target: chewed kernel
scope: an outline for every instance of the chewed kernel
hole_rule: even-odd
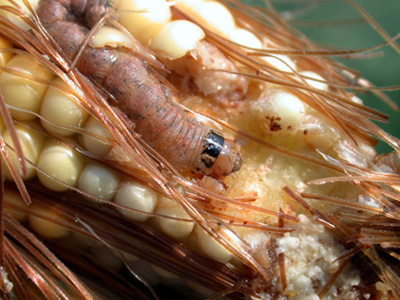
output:
[[[262,248],[256,252],[255,252],[253,256],[256,261],[263,267],[266,269],[273,267],[273,261],[271,258],[270,254]]]
[[[50,219],[59,220],[61,221],[66,219],[61,214],[51,208],[40,205],[32,204],[29,209],[33,212],[28,217],[29,224],[33,229],[37,233],[44,237],[52,239],[58,239],[66,237],[70,233],[69,229],[53,222],[37,216],[33,213],[43,216],[49,217]]]
[[[38,177],[42,184],[51,190],[60,191],[65,191],[69,190],[69,186],[76,186],[84,164],[84,160],[82,156],[69,146],[55,141],[49,141],[44,147],[40,155],[38,162],[38,168],[42,171],[38,171]],[[59,180],[61,182],[57,182],[55,179]]]
[[[177,218],[190,220],[191,218],[181,206],[175,205],[177,206],[173,206],[157,208],[156,213],[162,215],[166,216],[171,218],[158,217],[158,223],[163,232],[169,236],[175,239],[180,240],[184,239],[189,236],[192,231],[194,227],[194,222],[186,221],[174,220],[173,218]]]
[[[34,130],[24,126],[20,124],[14,124],[15,128],[22,150],[24,156],[26,160],[25,164],[27,172],[25,176],[21,174],[22,179],[26,180],[33,178],[36,174],[36,170],[33,164],[37,163],[42,147],[43,147],[44,137],[40,134]],[[6,144],[13,148],[14,150],[9,149],[9,153],[14,164],[17,168],[17,156],[15,152],[15,147],[13,143],[11,138],[10,131],[6,130],[2,135],[4,140]],[[4,174],[7,179],[12,180],[12,176],[8,168],[4,168]],[[3,160],[1,165],[5,166],[5,162]]]
[[[335,128],[335,127],[330,125],[329,123],[311,115],[306,117],[306,121],[303,127],[301,127],[308,133],[304,136],[304,140],[307,146],[311,149],[318,149],[322,151],[326,151],[335,145],[340,137],[340,135]]]
[[[47,89],[47,85],[16,75],[3,71],[0,76],[0,88],[5,102],[17,109],[10,109],[10,112],[13,118],[23,121],[33,120],[37,117],[30,112],[39,113],[43,95]],[[53,74],[45,67],[36,63],[33,57],[22,55],[16,55],[7,63],[6,67],[25,74],[29,76],[43,80],[50,80],[53,78]],[[29,112],[17,110],[18,108]]]
[[[4,213],[9,214],[16,220],[21,223],[26,221],[27,219],[27,213],[21,210],[16,209],[9,207],[6,206],[9,204],[19,207],[23,209],[29,208],[28,207],[25,203],[21,196],[17,191],[6,189],[4,193],[4,198],[5,202]]]
[[[83,191],[89,194],[102,199],[107,200],[111,200],[114,196],[118,187],[119,181],[119,177],[116,173],[109,169],[101,165],[97,164],[90,163],[84,167],[79,179],[78,187]]]
[[[41,123],[44,128],[49,132],[59,136],[71,136],[75,134],[74,128],[82,127],[89,115],[83,107],[76,103],[73,99],[58,88],[50,86],[46,92],[43,99],[40,110],[40,115],[42,116]],[[53,83],[67,87],[67,85],[58,77]],[[56,125],[71,127],[71,129],[62,128]]]
[[[200,27],[193,23],[189,21],[183,20],[175,20],[177,21],[172,21],[164,25],[161,29],[151,40],[149,47],[162,57],[170,59],[176,59],[181,57],[185,55],[196,47],[197,43],[203,39],[205,35],[203,31]]]
[[[197,241],[200,248],[203,252],[205,254],[209,257],[217,261],[222,263],[226,263],[233,258],[233,254],[227,249],[219,243],[211,236],[204,231],[203,229],[198,226],[195,226],[194,232],[196,236]]]
[[[294,125],[296,125],[301,122],[302,122],[305,116],[305,107],[302,101],[297,97],[291,93],[283,91],[275,91],[270,94],[270,100],[274,106],[277,114],[283,120]]]
[[[284,90],[277,89],[267,91],[261,95],[258,99],[250,104],[248,125],[249,125],[251,129],[256,131],[255,133],[262,135],[269,132],[273,132],[277,133],[282,131],[288,131],[292,132],[299,129],[302,123],[304,122],[306,114],[306,107],[298,97]]]
[[[164,0],[123,0],[121,1],[117,1],[119,16],[119,22],[145,46],[151,38],[171,19],[171,14],[169,4]]]
[[[89,117],[89,118],[85,124],[84,129],[87,133],[82,134],[80,137],[80,141],[82,146],[94,155],[103,156],[107,154],[111,147],[110,143],[107,142],[107,139],[111,139],[113,138],[111,134],[103,124],[93,117]],[[92,132],[93,136],[90,135]]]
[[[133,40],[120,30],[112,27],[107,26],[103,26],[97,30],[89,41],[89,45],[94,48],[100,48],[108,46],[113,48],[124,47],[130,49],[134,47]]]
[[[158,194],[146,186],[136,182],[127,182],[117,191],[114,202],[118,204],[126,207],[131,208],[138,211],[130,211],[126,209],[119,208],[120,213],[133,220],[143,222],[147,220],[151,216],[145,213],[150,213],[154,212],[158,199]],[[146,212],[141,214],[141,211]]]

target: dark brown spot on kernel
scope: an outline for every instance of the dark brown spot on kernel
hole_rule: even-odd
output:
[[[280,121],[282,119],[279,117],[272,117],[266,116],[266,120],[267,118],[270,122],[269,123],[269,127],[270,131],[277,131],[282,130],[282,128],[280,124],[276,121]]]
[[[273,131],[278,131],[282,129],[281,125],[275,122],[270,125],[270,130]]]

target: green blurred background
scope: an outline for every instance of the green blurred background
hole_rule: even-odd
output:
[[[369,47],[380,44],[384,41],[349,3],[343,0],[271,0],[273,4],[287,21],[305,34],[315,42],[335,47],[337,49],[357,49]],[[382,56],[373,58],[351,59],[336,58],[346,65],[361,72],[365,78],[377,86],[383,86],[400,85],[400,55],[388,45],[375,52],[382,52]],[[392,37],[400,32],[400,0],[358,0],[353,2],[358,4],[370,14],[386,31]],[[374,96],[366,94],[357,95],[369,106],[377,109],[390,115],[389,124],[379,124],[383,129],[400,138],[400,112],[395,112]],[[400,90],[385,93],[400,107]],[[378,152],[388,152],[392,149],[381,141],[378,145]],[[262,0],[248,0],[247,2],[254,5],[265,5]],[[400,40],[396,43],[400,46]]]

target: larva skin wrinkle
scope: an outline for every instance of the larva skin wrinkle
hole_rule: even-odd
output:
[[[169,89],[156,78],[147,64],[127,50],[110,48],[92,48],[88,46],[82,53],[76,67],[84,74],[102,86],[118,100],[118,108],[134,122],[136,132],[141,135],[142,139],[153,148],[178,170],[190,170],[208,175],[222,176],[228,175],[240,168],[241,160],[236,145],[225,145],[219,155],[212,154],[211,161],[204,162],[208,151],[206,146],[208,137],[213,134],[214,130],[200,123],[193,117],[188,115],[177,105],[173,101]],[[77,0],[67,1],[45,0],[40,2],[37,13],[46,29],[69,58],[73,58],[80,48],[89,30],[85,27],[75,23],[81,20],[87,26],[92,26],[103,16],[107,9],[107,1],[96,0],[82,1]],[[225,156],[218,159],[227,163],[223,167],[220,162],[214,169],[214,163],[218,156]],[[224,140],[226,144],[234,144],[230,141]]]

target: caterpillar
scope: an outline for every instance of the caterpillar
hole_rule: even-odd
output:
[[[121,49],[93,48],[88,46],[81,54],[76,67],[84,74],[102,86],[115,97],[118,104],[118,108],[134,122],[135,129],[142,139],[158,152],[179,170],[191,170],[205,174],[213,174],[217,176],[225,176],[240,169],[241,161],[237,146],[223,137],[220,133],[203,125],[193,117],[188,116],[172,100],[171,91],[155,77],[149,67],[139,58]],[[78,52],[91,26],[95,25],[106,14],[109,5],[107,1],[79,1],[63,2],[46,0],[40,2],[37,13],[43,25],[65,53],[68,58],[72,59]],[[82,20],[83,24],[89,27],[88,30],[74,20]]]

